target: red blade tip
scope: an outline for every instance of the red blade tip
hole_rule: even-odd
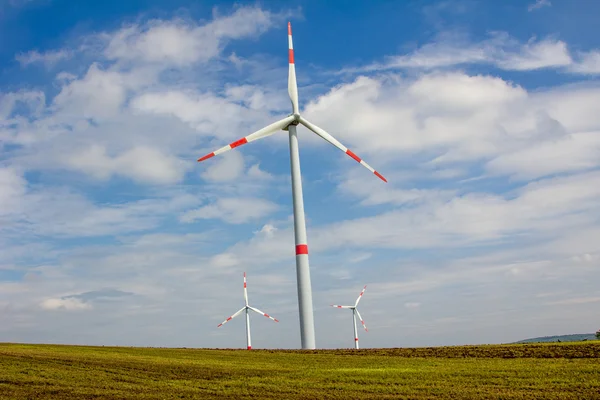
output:
[[[291,22],[288,22],[288,35],[292,35],[291,24]]]
[[[381,174],[376,171],[373,173],[382,180],[387,183],[388,182]]]
[[[197,160],[199,162],[201,162],[214,156],[215,155],[214,152],[212,153],[210,153],[204,156]]]

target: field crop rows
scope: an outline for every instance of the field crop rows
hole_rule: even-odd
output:
[[[355,399],[359,398],[462,399],[600,399],[600,341],[583,343],[470,346],[406,349],[324,350],[313,351],[173,349],[42,345],[0,344],[0,399],[90,399],[243,398],[306,398]]]

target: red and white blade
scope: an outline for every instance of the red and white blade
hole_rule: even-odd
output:
[[[289,116],[285,118],[269,125],[245,137],[206,155],[197,160],[199,162],[203,161],[245,144],[271,135],[287,127],[290,123],[294,121],[294,116]]]
[[[248,300],[247,287],[246,272],[244,272],[244,297],[246,306],[248,306]]]
[[[355,310],[357,315],[358,315],[360,322],[361,320],[362,325],[366,332],[367,331],[368,333],[368,330],[363,319],[362,318],[358,310],[357,309]]]
[[[300,116],[299,122],[325,140],[345,153],[370,171],[374,174],[379,178],[385,182],[388,182],[383,176],[363,160],[328,133],[321,128],[313,124],[307,120]]]
[[[355,307],[357,306],[363,295],[365,291],[367,286],[365,285],[363,289],[359,295],[355,303]]]
[[[260,310],[253,307],[250,307],[248,308],[276,322],[280,322],[277,319],[267,314]]]
[[[353,306],[349,306],[337,305],[331,305],[332,307],[341,308],[353,308]]]
[[[298,92],[296,76],[294,54],[292,37],[291,22],[288,22],[288,41],[289,49],[288,47],[289,66],[288,91],[292,105],[293,109],[293,114],[299,115],[298,96]]]
[[[228,322],[237,316],[247,308],[245,307],[244,307],[237,312],[218,325],[217,327],[220,327]]]

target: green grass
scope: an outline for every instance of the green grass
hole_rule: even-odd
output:
[[[42,345],[0,344],[0,399],[107,399],[237,398],[257,398],[406,399],[600,399],[600,343],[596,342],[449,347],[408,349],[384,349],[303,351],[171,349]]]

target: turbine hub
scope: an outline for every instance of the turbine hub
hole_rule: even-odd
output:
[[[299,119],[300,115],[298,114],[291,114],[288,116],[293,116],[295,119],[287,126],[281,129],[284,131],[288,131],[290,129],[288,129],[290,125],[295,125],[295,126],[299,125]]]

